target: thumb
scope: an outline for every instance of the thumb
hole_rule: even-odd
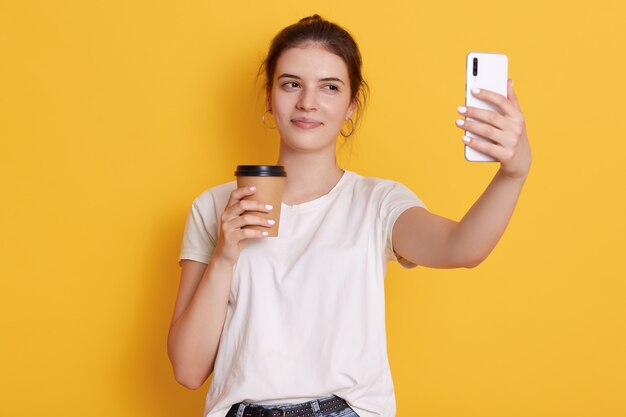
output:
[[[513,81],[512,79],[508,79],[507,91],[507,95],[508,99],[510,99],[518,110],[520,110],[519,102],[518,101],[517,97],[513,88]]]

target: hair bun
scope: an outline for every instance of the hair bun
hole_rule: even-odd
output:
[[[321,15],[316,14],[314,14],[314,15],[302,18],[299,22],[302,23],[308,23],[321,22],[325,20],[320,16]]]

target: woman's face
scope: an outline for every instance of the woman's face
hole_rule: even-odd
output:
[[[350,84],[347,66],[340,57],[318,46],[311,45],[286,49],[278,58],[272,88],[268,93],[268,109],[272,112],[283,143],[295,150],[303,152],[312,152],[334,146],[343,122],[352,115],[354,106],[350,99]]]

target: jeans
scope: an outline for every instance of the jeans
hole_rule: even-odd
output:
[[[272,408],[281,408],[287,410],[301,406],[304,404],[310,404],[315,417],[360,417],[353,409],[348,406],[342,409],[326,413],[321,413],[318,401],[320,401],[334,398],[337,396],[331,395],[331,396],[319,398],[305,403],[293,404],[280,404],[270,405],[266,404],[264,405],[251,403],[246,405],[254,405],[255,407]],[[241,403],[235,417],[242,417],[246,406]]]

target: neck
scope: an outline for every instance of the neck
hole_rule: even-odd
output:
[[[341,178],[344,171],[338,167],[334,148],[324,153],[315,152],[313,153],[305,153],[291,152],[287,149],[281,146],[279,159],[277,164],[284,166],[287,173],[283,201],[287,204],[300,204],[322,196],[328,193],[337,183]]]

